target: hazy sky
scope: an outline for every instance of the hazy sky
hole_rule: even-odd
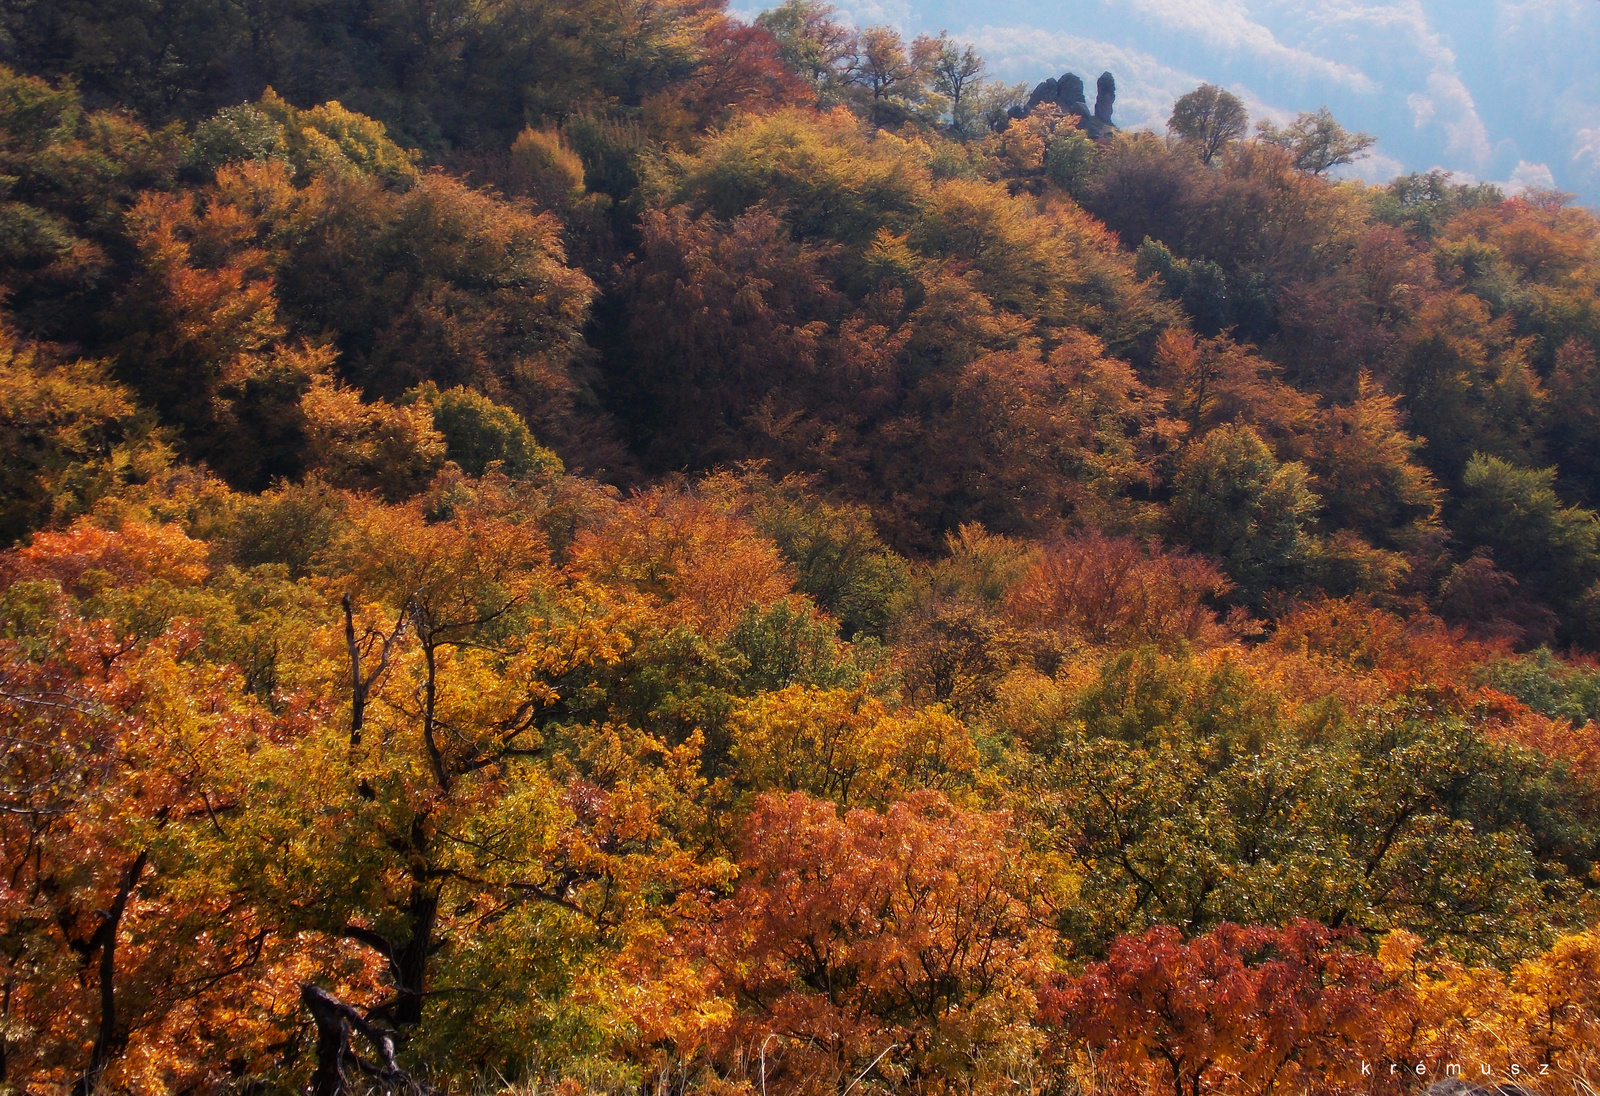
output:
[[[1346,126],[1374,133],[1380,140],[1358,174],[1374,179],[1436,167],[1511,186],[1553,186],[1576,193],[1587,204],[1600,207],[1600,0],[1322,0],[833,0],[857,24],[888,22],[911,34],[945,29],[978,45],[999,77],[1031,83],[1071,69],[1090,85],[1103,69],[1114,71],[1119,85],[1116,120],[1123,125],[1161,128],[1176,97],[1203,82],[1222,84],[1243,97],[1256,117],[1285,118],[1326,104]]]

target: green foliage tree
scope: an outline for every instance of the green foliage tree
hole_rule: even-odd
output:
[[[1098,949],[1117,934],[1169,923],[1192,935],[1226,921],[1282,923],[1302,911],[1329,925],[1377,929],[1401,927],[1480,955],[1482,927],[1522,915],[1519,933],[1539,933],[1538,919],[1519,912],[1547,886],[1562,889],[1562,856],[1593,857],[1595,833],[1545,834],[1564,849],[1542,867],[1527,848],[1512,849],[1499,835],[1551,824],[1542,796],[1572,796],[1578,789],[1555,790],[1522,751],[1493,742],[1482,727],[1395,708],[1349,723],[1314,707],[1296,713],[1226,658],[1167,657],[1147,648],[1115,655],[1102,664],[1099,678],[1029,733],[1037,761],[1018,804],[1039,823],[1038,836],[1072,857],[1084,873],[1079,904],[1064,913],[1069,933]]]
[[[1142,276],[1159,276],[1168,295],[1180,301],[1197,331],[1208,336],[1238,330],[1242,333],[1260,331],[1265,324],[1271,309],[1260,275],[1252,277],[1238,287],[1216,261],[1179,259],[1163,244],[1147,237],[1136,253],[1137,269]]]
[[[867,100],[867,116],[874,124],[892,127],[907,118],[922,105],[925,97],[930,56],[937,49],[919,38],[909,50],[896,30],[886,26],[873,26],[860,33],[848,72],[850,81],[859,87]]]
[[[702,489],[722,495],[764,535],[772,540],[794,570],[796,588],[837,619],[843,638],[883,637],[896,598],[910,580],[910,563],[883,544],[871,511],[863,505],[831,502],[815,493],[815,484],[795,476],[774,484],[764,476],[752,474],[737,478],[721,475],[703,480]]]
[[[1262,141],[1283,149],[1292,155],[1296,169],[1315,175],[1322,175],[1335,167],[1351,164],[1364,157],[1377,139],[1369,133],[1348,133],[1325,106],[1314,112],[1302,112],[1287,127],[1279,128],[1268,119],[1258,123],[1257,130]]]
[[[1046,175],[1050,180],[1070,194],[1077,196],[1093,171],[1096,149],[1095,142],[1079,129],[1073,128],[1054,137],[1046,147],[1043,164]]]
[[[1243,138],[1248,130],[1248,114],[1242,100],[1228,90],[1208,83],[1177,99],[1167,124],[1169,130],[1180,142],[1192,146],[1202,162],[1209,166],[1227,146]]]
[[[1591,510],[1563,505],[1554,488],[1555,470],[1519,467],[1496,457],[1476,454],[1465,468],[1459,501],[1460,513],[1455,525],[1465,547],[1486,547],[1493,551],[1496,561],[1542,598],[1556,605],[1567,604],[1600,576],[1600,517]]]
[[[945,31],[926,48],[930,61],[932,90],[945,101],[951,133],[960,138],[972,138],[991,128],[984,115],[986,95],[992,96],[994,85],[984,77],[987,70],[985,59],[970,45],[958,45]]]
[[[1525,655],[1498,661],[1485,668],[1484,677],[1493,687],[1515,696],[1535,710],[1551,717],[1566,720],[1576,727],[1600,718],[1600,673],[1592,668],[1563,662],[1546,646]]]
[[[1274,591],[1292,590],[1305,580],[1306,569],[1314,549],[1310,531],[1321,503],[1310,487],[1308,470],[1298,462],[1280,463],[1252,428],[1222,426],[1190,444],[1173,479],[1172,522],[1178,535],[1197,549],[1221,560],[1245,601],[1258,606]]]
[[[810,606],[779,602],[767,610],[748,609],[725,641],[741,693],[753,696],[798,685],[826,688],[856,688],[862,685],[868,673],[874,669],[873,656],[876,649],[868,642],[859,642],[853,646],[840,642],[836,628]]]
[[[852,29],[836,20],[837,8],[817,0],[785,0],[781,4],[761,12],[756,21],[777,39],[784,63],[810,83],[820,102],[826,102],[842,83],[844,70],[855,49],[855,36]]]
[[[1428,172],[1397,177],[1375,196],[1375,214],[1388,223],[1404,226],[1424,240],[1432,240],[1444,225],[1459,212],[1504,201],[1505,195],[1494,184],[1466,184],[1453,182],[1449,174],[1440,169]]]
[[[447,456],[471,476],[482,476],[490,464],[498,464],[503,472],[514,477],[557,474],[562,471],[562,464],[555,454],[539,445],[523,421],[516,413],[469,388],[459,386],[441,392],[431,381],[409,395],[431,410],[433,425],[444,441]]]

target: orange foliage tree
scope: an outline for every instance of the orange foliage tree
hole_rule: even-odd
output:
[[[648,1028],[685,1046],[701,1045],[722,1068],[752,1079],[764,1047],[768,1082],[785,1092],[828,1093],[871,1066],[899,1083],[943,1087],[1003,1071],[1008,1049],[1026,1049],[1035,991],[1051,968],[1040,882],[1015,856],[1004,817],[961,811],[937,793],[922,791],[880,813],[858,810],[845,813],[800,794],[762,797],[746,823],[740,862],[743,876],[731,897],[704,905],[677,937],[675,960],[694,972],[676,977],[710,999],[698,1007],[699,1026],[688,1011],[645,1020]]]
[[[725,638],[747,610],[784,599],[792,590],[789,572],[776,548],[739,517],[726,513],[709,502],[664,488],[644,493],[615,510],[603,527],[582,532],[573,548],[573,567],[595,582],[649,597],[671,623],[681,623],[713,639]]]
[[[236,900],[216,853],[235,836],[241,803],[234,777],[239,743],[269,737],[299,716],[275,717],[242,695],[238,674],[195,657],[205,637],[193,622],[178,620],[149,637],[80,609],[81,601],[136,602],[148,584],[190,586],[207,574],[203,546],[168,528],[129,524],[117,533],[81,525],[1,558],[6,636],[0,640],[0,720],[6,728],[3,762],[4,811],[0,811],[0,931],[5,985],[3,1059],[10,1079],[67,1090],[140,1089],[196,1083],[223,1057],[257,1066],[271,1027],[261,1025],[251,986],[276,959],[268,926],[251,904]]]
[[[1228,637],[1211,603],[1228,592],[1232,584],[1214,565],[1192,554],[1155,547],[1148,548],[1131,539],[1086,533],[1045,547],[1040,559],[1010,593],[1006,607],[1014,619],[1027,626],[1047,629],[1097,645],[1126,646],[1145,643],[1214,642]]]

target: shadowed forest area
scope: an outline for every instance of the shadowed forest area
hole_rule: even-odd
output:
[[[1419,1093],[1447,1076],[1567,1095],[1600,1085],[1600,223],[1567,197],[1412,175],[1377,188],[1333,177],[1371,143],[1322,112],[1253,127],[1236,97],[1208,85],[1178,101],[1167,133],[1117,130],[1109,75],[1090,114],[1079,81],[1009,87],[963,42],[851,26],[817,0],[791,0],[745,23],[714,0],[0,0],[0,1092],[29,1096],[425,1093],[584,1096],[1243,1096]]]

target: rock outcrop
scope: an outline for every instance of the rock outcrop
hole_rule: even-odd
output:
[[[1115,80],[1110,72],[1103,73],[1097,82],[1097,99],[1092,112],[1088,104],[1083,79],[1069,71],[1058,78],[1049,78],[1037,84],[1023,108],[1013,108],[1012,115],[1017,118],[1025,117],[1042,104],[1054,103],[1066,114],[1076,115],[1085,133],[1098,140],[1106,138],[1118,131],[1112,117],[1115,94]]]
[[[1042,103],[1052,102],[1058,105],[1064,113],[1087,115],[1088,111],[1083,81],[1076,75],[1069,72],[1058,79],[1050,78],[1037,85],[1030,96],[1024,111],[1029,113]]]
[[[1111,72],[1107,71],[1102,73],[1097,82],[1097,97],[1094,109],[1094,117],[1105,124],[1112,124],[1112,115],[1116,93],[1115,80]]]

